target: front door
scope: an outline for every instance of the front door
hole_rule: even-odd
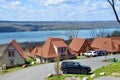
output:
[[[13,59],[9,59],[10,66],[14,66],[15,64],[15,60]]]

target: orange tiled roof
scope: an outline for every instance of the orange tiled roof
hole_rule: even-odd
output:
[[[53,44],[57,47],[67,47],[66,43],[62,40],[58,41],[53,41]]]
[[[115,46],[118,45],[120,45],[120,38],[118,37],[113,37],[109,38],[96,38],[94,39],[92,45],[91,43],[91,47],[98,49],[102,49],[107,51],[110,52],[115,52],[119,51],[117,47]],[[115,45],[115,44],[116,44],[117,45]]]
[[[27,57],[25,53],[16,41],[17,40],[13,40],[10,44],[12,44],[14,47],[22,57],[26,59]]]
[[[59,38],[53,38],[49,37],[43,46],[41,52],[41,56],[43,56],[45,58],[49,58],[56,57],[57,56],[54,48],[53,44],[57,46],[58,47],[59,47],[63,46],[61,47],[65,46],[66,48],[66,45],[63,39]],[[61,43],[58,43],[59,42]]]
[[[87,39],[75,38],[74,38],[70,44],[69,46],[73,51],[78,52],[81,48],[86,40]]]
[[[31,53],[33,49],[32,47],[28,47],[27,50]]]
[[[35,55],[40,55],[39,52],[39,51],[42,47],[43,46],[39,46],[35,47],[32,51],[30,55],[31,57],[35,57]]]
[[[69,47],[67,48],[69,53],[73,55],[79,54],[78,53],[74,51]]]

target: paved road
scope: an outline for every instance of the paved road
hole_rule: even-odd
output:
[[[9,73],[5,75],[0,77],[0,80],[44,80],[45,76],[51,73],[55,73],[54,70],[54,64],[53,63],[50,63],[46,64],[42,64],[38,66],[27,68],[25,68],[25,69],[10,73]],[[103,66],[105,66],[111,63],[102,62],[102,60],[106,57],[103,56],[101,57],[97,57],[89,58],[78,60],[76,60],[81,62],[81,64],[82,64],[91,66],[92,70],[94,70]],[[115,57],[119,57],[120,59],[120,55],[114,55]]]
[[[44,80],[45,76],[50,73],[54,73],[53,63],[49,64],[44,64],[37,66],[28,68],[21,70],[15,72],[9,73],[1,77],[0,80]]]

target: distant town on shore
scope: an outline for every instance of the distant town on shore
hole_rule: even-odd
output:
[[[69,30],[78,29],[85,29],[98,28],[102,28],[100,27],[105,28],[109,28],[120,27],[119,23],[116,21],[0,21],[0,32],[20,32],[35,31],[44,31],[48,30],[46,31],[51,30],[64,30],[71,29]]]

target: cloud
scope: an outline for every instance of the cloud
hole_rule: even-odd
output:
[[[46,6],[52,5],[56,5],[64,2],[66,0],[47,0],[45,3]]]
[[[47,20],[50,19],[48,20],[55,19],[53,20],[60,19],[58,20],[62,19],[66,18],[66,19],[70,17],[71,18],[75,18],[79,17],[80,18],[81,16],[85,16],[87,17],[96,15],[100,16],[103,15],[104,17],[105,13],[107,14],[111,14],[112,10],[110,5],[106,2],[108,1],[102,0],[0,0],[0,12],[2,12],[3,13],[1,14],[0,14],[0,18],[4,16],[1,16],[3,14],[6,15],[7,15],[6,13],[12,14],[8,16],[11,17],[9,18],[16,16],[18,16],[15,18],[19,18],[16,20],[22,19],[26,19],[30,20],[32,19],[36,20],[39,16],[40,20],[45,19]],[[119,6],[116,7],[117,11],[120,11]]]
[[[1,5],[2,8],[9,9],[13,9],[14,10],[20,8],[20,5],[23,3],[19,1],[9,2],[6,1],[6,2]]]

